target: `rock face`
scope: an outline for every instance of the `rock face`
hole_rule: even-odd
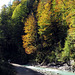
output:
[[[66,65],[68,64],[63,64],[65,65],[59,67],[58,69],[60,70],[64,70],[71,71],[71,66]]]
[[[72,68],[73,72],[75,72],[75,65],[73,65]]]
[[[73,65],[74,61],[75,60],[70,60],[70,64],[72,65],[68,66],[66,63],[61,65],[57,65],[54,63],[50,63],[46,65],[36,64],[29,64],[29,65],[41,67],[46,68],[51,68],[60,70],[72,72],[75,72],[75,65]],[[38,71],[38,70],[37,69],[37,71]],[[46,72],[46,74],[47,74],[47,73]]]
[[[67,70],[65,71],[75,72],[75,69],[74,60],[70,60],[70,64],[69,67],[66,63],[62,65],[54,65],[53,63],[51,64],[46,65],[48,66],[48,67],[60,70],[65,70],[63,71]]]
[[[75,71],[75,61],[74,60],[70,60],[70,64],[72,65],[71,69],[74,73]]]
[[[75,61],[74,63],[74,60],[70,60],[70,64],[73,65],[74,65]]]

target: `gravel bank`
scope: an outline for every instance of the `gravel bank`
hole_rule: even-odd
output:
[[[26,67],[38,72],[39,72],[45,75],[75,75],[75,73],[73,72],[72,72],[65,70],[60,70],[48,67],[44,66],[24,66]]]
[[[55,70],[53,69],[54,70],[50,69],[49,70],[43,67],[42,68],[33,66],[26,66],[24,67],[29,68],[35,71],[42,73],[44,75],[61,75],[58,73],[52,73],[54,72],[51,72]],[[56,69],[55,71],[57,71]]]
[[[28,70],[29,68],[29,71],[32,70],[38,73],[40,74],[38,75],[42,74],[40,75],[75,75],[75,73],[66,71],[64,70],[58,70],[58,68],[56,69],[57,68],[53,68],[45,66],[34,66],[24,65],[12,64],[15,66],[19,67],[21,69],[22,67],[23,71],[25,69],[24,73],[25,71],[28,72],[29,74]],[[24,75],[26,75],[25,72]],[[28,74],[27,73],[27,75],[28,75]],[[33,74],[32,73],[32,75],[33,75]],[[35,75],[36,75],[36,74],[35,73]],[[26,71],[26,70],[27,70],[27,71]]]

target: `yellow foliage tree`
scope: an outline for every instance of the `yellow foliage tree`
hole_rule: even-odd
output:
[[[13,1],[12,7],[13,11],[19,3],[20,5],[20,1]]]
[[[50,2],[48,2],[45,4],[41,2],[40,2],[38,6],[38,10],[37,8],[38,14],[37,12],[38,20],[39,32],[40,35],[43,35],[47,29],[51,24],[50,20],[51,18],[51,9],[50,11],[51,6]],[[41,6],[41,4],[42,4],[42,5]]]
[[[23,44],[24,49],[25,47],[25,52],[28,54],[30,54],[36,51],[37,47],[36,49],[36,41],[37,35],[36,26],[37,28],[36,23],[33,13],[31,14],[30,14],[25,23],[24,30],[25,35],[22,36]]]
[[[75,50],[74,52],[75,46],[75,41],[74,43],[75,37],[74,39],[75,35],[75,0],[54,0],[55,4],[54,9],[55,13],[58,13],[56,14],[60,13],[62,15],[59,16],[58,14],[59,19],[61,17],[62,20],[59,21],[62,21],[63,25],[69,26],[67,27],[69,28],[67,32],[67,36],[65,41],[64,50],[63,48],[64,52],[62,54],[63,58],[66,57],[67,57],[69,60],[72,55],[74,59],[75,55]],[[57,19],[58,19],[58,18],[57,17]]]

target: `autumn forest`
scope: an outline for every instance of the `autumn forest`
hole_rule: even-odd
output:
[[[54,62],[56,64],[61,64],[65,63],[70,64],[69,60],[74,60],[75,62],[75,0],[14,0],[11,6],[11,4],[10,3],[8,7],[5,5],[2,7],[0,15],[0,62],[2,62],[2,60],[6,61],[10,59],[12,63],[26,64],[30,62],[34,62],[42,64],[46,64]]]

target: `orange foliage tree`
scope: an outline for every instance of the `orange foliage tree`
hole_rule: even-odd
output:
[[[30,54],[36,51],[37,47],[36,46],[36,41],[37,35],[36,26],[37,28],[36,23],[33,13],[31,14],[30,14],[25,23],[24,30],[25,35],[22,36],[23,44],[24,49],[25,47],[25,52],[28,54]]]

